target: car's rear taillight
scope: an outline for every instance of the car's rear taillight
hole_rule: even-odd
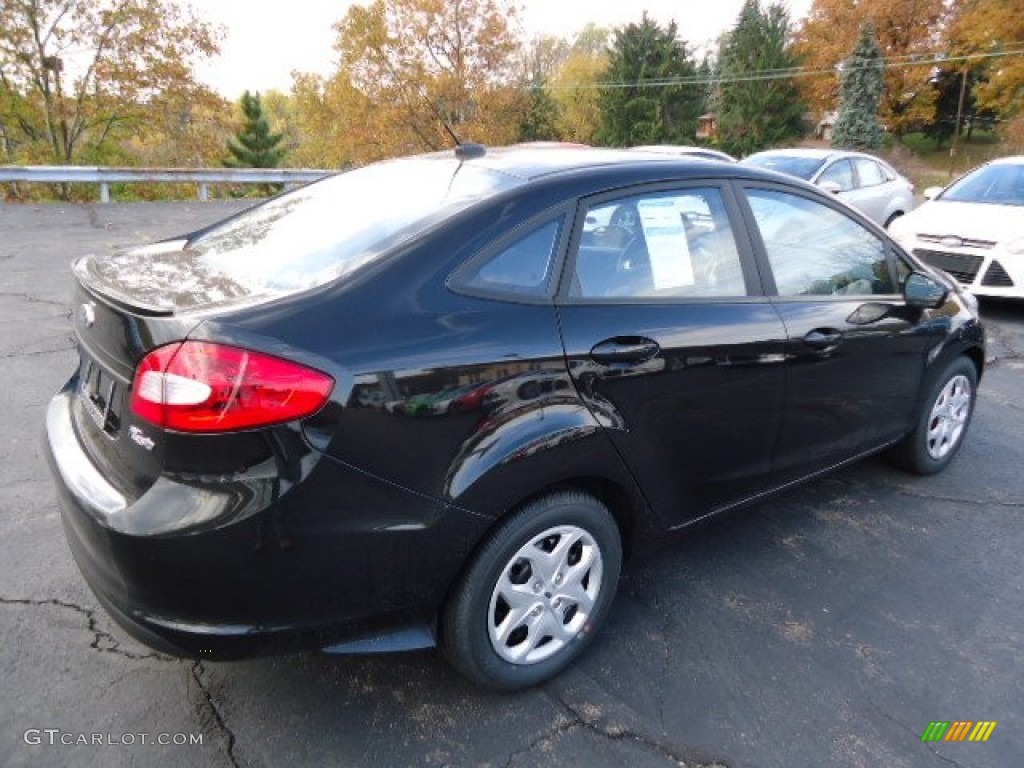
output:
[[[158,348],[149,353],[138,365],[132,387],[131,408],[138,417],[167,429],[188,432],[220,432],[247,429],[304,418],[313,414],[325,404],[334,384],[333,379],[324,373],[284,359],[245,349],[208,342],[184,341]]]

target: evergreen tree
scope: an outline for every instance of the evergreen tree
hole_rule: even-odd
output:
[[[696,69],[684,42],[677,38],[677,25],[672,21],[665,29],[648,17],[645,11],[640,24],[630,24],[616,30],[609,56],[609,65],[603,80],[610,86],[600,94],[601,122],[597,135],[598,142],[613,146],[625,146],[666,143],[693,144],[696,123],[703,101],[700,87],[694,83],[672,82],[684,78],[694,78]]]
[[[721,81],[717,99],[717,127],[719,143],[726,152],[742,156],[765,148],[789,143],[803,135],[803,105],[794,79],[790,77],[764,76],[767,70],[784,70],[797,66],[797,62],[789,47],[790,28],[788,12],[780,5],[772,4],[763,10],[759,0],[746,0],[735,26],[724,39],[719,56]]]
[[[851,56],[842,63],[839,113],[832,133],[832,147],[866,150],[876,149],[882,146],[883,131],[878,118],[878,111],[884,85],[884,62],[875,38],[873,25],[869,22],[861,25],[859,38]]]
[[[245,120],[244,125],[233,138],[228,141],[228,149],[232,156],[223,162],[226,167],[241,168],[276,168],[285,154],[285,148],[279,147],[283,133],[271,133],[268,123],[264,115],[258,92],[253,95],[247,90],[239,101]]]
[[[559,131],[557,125],[559,117],[559,107],[549,93],[544,80],[539,78],[530,87],[530,98],[529,109],[520,124],[518,137],[520,141],[557,140]]]

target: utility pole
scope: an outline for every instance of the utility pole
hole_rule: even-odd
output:
[[[961,81],[956,120],[950,150],[950,160],[949,177],[953,178],[956,162],[956,156],[961,128],[962,117],[965,98],[966,82],[968,72],[966,63],[961,72]]]

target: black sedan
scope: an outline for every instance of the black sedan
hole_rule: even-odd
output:
[[[868,220],[808,184],[749,167],[644,153],[542,147],[495,149],[463,144],[458,150],[375,164],[287,193],[206,229],[176,239],[75,262],[78,369],[48,407],[45,429],[67,537],[81,571],[106,609],[132,634],[164,652],[219,660],[310,646],[338,652],[439,646],[458,669],[482,685],[520,689],[555,675],[585,649],[610,609],[623,558],[709,516],[882,450],[908,470],[926,475],[944,469],[964,443],[984,362],[984,334],[973,299],[946,276],[913,259]]]

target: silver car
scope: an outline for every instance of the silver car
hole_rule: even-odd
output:
[[[914,185],[885,162],[871,155],[857,152],[827,149],[794,148],[764,151],[749,156],[740,162],[802,178],[834,194],[848,204],[858,209],[878,224],[886,228],[898,217],[911,211],[914,206]]]

